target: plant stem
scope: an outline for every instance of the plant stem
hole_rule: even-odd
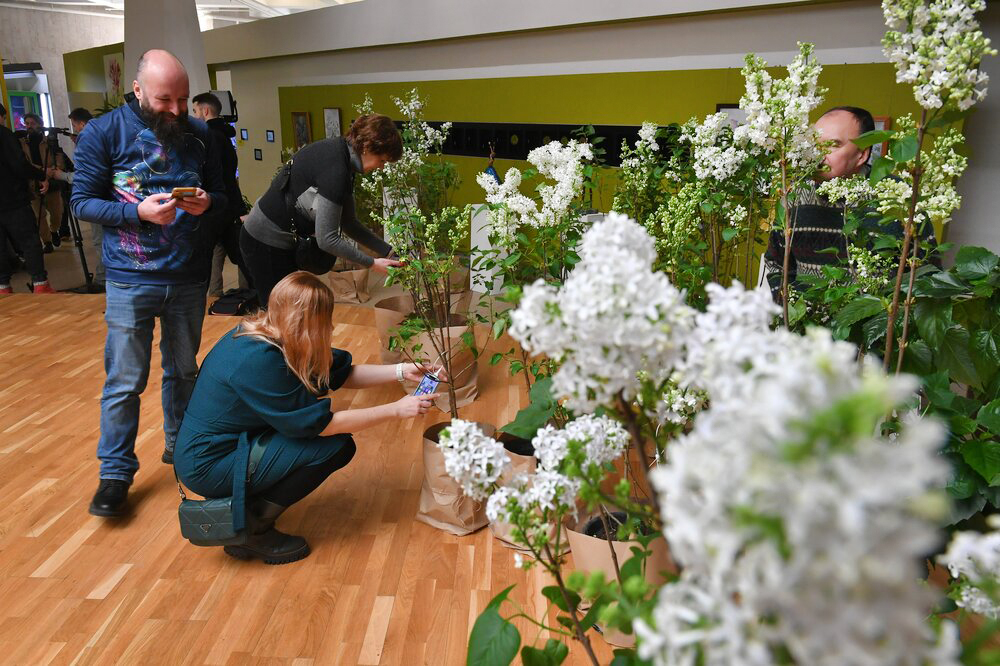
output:
[[[784,326],[790,328],[789,305],[788,288],[792,235],[792,223],[788,203],[787,170],[784,156],[781,161],[781,175],[782,179],[781,202],[784,219],[784,247],[781,294]]]
[[[892,302],[887,323],[885,351],[883,359],[883,371],[888,372],[895,332],[895,324],[899,309],[899,301],[902,285],[903,272],[908,260],[910,245],[913,239],[916,207],[919,197],[919,190],[921,175],[921,151],[927,119],[927,111],[923,109],[918,129],[917,141],[918,147],[913,172],[913,179],[909,215],[906,223],[903,244],[897,270]]]
[[[754,206],[754,195],[755,191],[751,189],[748,208],[747,223],[747,249],[745,277],[744,285],[750,289],[753,250],[756,241],[757,227],[754,223],[753,204]]]
[[[633,410],[620,391],[617,396],[620,411],[626,420],[626,426],[640,453],[640,465],[645,483],[651,490],[653,488],[645,462],[648,458],[646,450],[645,441]],[[659,504],[659,499],[654,491],[652,501],[658,515],[662,515]]]
[[[605,533],[605,536],[608,544],[615,573],[619,586],[623,585],[618,559],[611,533],[610,523],[608,519],[608,514],[603,504],[600,507],[600,516]]]
[[[904,307],[903,327],[902,334],[899,344],[895,374],[899,375],[903,362],[908,336],[908,331],[911,307],[914,299],[913,294],[916,270],[918,261],[919,242],[915,242],[910,260],[910,271],[907,295]]]
[[[591,662],[595,666],[600,666],[599,662],[594,652],[588,636],[583,629],[578,615],[577,608],[572,604],[566,587],[561,575],[561,571],[559,566],[555,566],[550,570],[553,575],[559,588],[568,609],[570,617],[573,623],[577,639],[583,646]],[[546,554],[551,562],[555,563],[556,559],[553,555],[547,542],[544,546]]]

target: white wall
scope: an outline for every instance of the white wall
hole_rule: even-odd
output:
[[[124,22],[120,19],[0,7],[0,49],[6,62],[39,62],[48,76],[54,118],[57,125],[68,127],[70,123],[66,118],[70,110],[68,99],[63,59],[63,53],[122,41],[124,36]],[[71,150],[71,142],[63,138],[62,142],[64,149]]]
[[[206,54],[210,63],[225,60],[241,60],[338,49],[357,48],[533,30],[546,30],[559,27],[723,11],[752,7],[804,4],[817,4],[818,0],[672,0],[626,0],[620,3],[601,0],[422,0],[366,0],[360,2],[293,14],[212,31],[206,34]]]
[[[959,191],[963,200],[962,205],[955,217],[948,234],[948,240],[960,245],[972,244],[986,247],[1000,254],[1000,57],[987,58],[983,68],[991,77],[990,90],[985,100],[977,106],[965,123],[965,128],[970,166],[967,172],[959,181]],[[985,34],[990,37],[994,46],[1000,45],[1000,4],[994,2],[989,4],[983,15],[982,23]]]

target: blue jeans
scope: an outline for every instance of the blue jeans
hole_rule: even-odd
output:
[[[161,394],[164,421],[165,447],[172,452],[180,424],[195,383],[198,368],[196,356],[200,343],[206,304],[206,284],[160,285],[125,284],[108,280],[106,284],[106,320],[108,328],[105,350],[106,379],[101,400],[101,434],[97,449],[101,479],[117,479],[131,483],[139,465],[134,449],[138,428],[141,394],[146,387],[150,369],[154,319],[159,317],[161,328],[162,385]]]

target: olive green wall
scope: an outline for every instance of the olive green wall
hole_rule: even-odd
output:
[[[103,56],[112,54],[124,52],[124,43],[121,42],[83,50],[64,53],[63,57],[68,93],[105,93],[105,86]]]
[[[281,146],[292,147],[291,113],[295,111],[309,111],[314,141],[324,137],[323,108],[339,106],[344,134],[366,92],[373,98],[375,110],[399,119],[391,97],[402,96],[415,86],[426,99],[426,119],[440,121],[636,125],[648,120],[663,125],[715,113],[717,103],[737,103],[743,91],[743,79],[738,68],[652,72],[638,72],[393,83],[279,87]],[[895,118],[918,110],[910,88],[896,83],[892,64],[826,65],[820,83],[829,89],[823,108],[846,104],[865,107],[875,115],[885,115]],[[482,202],[482,193],[474,177],[487,166],[484,158],[454,157],[463,181],[456,198],[456,204]],[[608,179],[594,203],[600,210],[609,210],[614,187],[613,177]],[[251,128],[249,147],[260,147],[263,128]],[[495,168],[502,174],[511,165],[523,167],[525,162],[498,160]],[[259,196],[262,192],[245,192],[249,198]],[[775,76],[784,75],[782,69],[775,69]],[[241,105],[254,102],[240,99]]]

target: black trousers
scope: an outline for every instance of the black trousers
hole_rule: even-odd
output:
[[[246,274],[251,281],[257,293],[262,308],[266,308],[270,294],[276,284],[282,279],[298,269],[296,264],[294,250],[286,250],[273,247],[260,242],[248,233],[245,228],[241,226],[239,244],[244,264],[248,272]]]
[[[23,255],[27,269],[34,282],[43,282],[47,280],[37,222],[30,204],[25,205],[12,211],[0,211],[0,284],[9,284],[13,273],[13,267],[10,261],[9,250],[11,246]]]

